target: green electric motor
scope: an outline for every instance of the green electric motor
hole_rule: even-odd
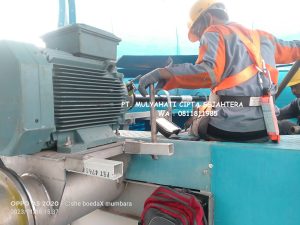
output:
[[[29,44],[6,41],[0,41],[0,155],[15,155],[36,153],[44,149],[54,149],[61,152],[77,152],[100,145],[115,142],[117,138],[114,132],[123,121],[125,112],[125,108],[123,103],[126,99],[127,92],[122,80],[122,74],[116,72],[115,65],[117,46],[120,41],[115,35],[96,28],[81,24],[65,26],[42,37],[46,44],[46,49],[41,49]]]

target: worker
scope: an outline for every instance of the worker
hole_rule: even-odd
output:
[[[287,85],[287,86],[291,88],[292,93],[297,97],[295,98],[300,98],[300,68],[299,68],[296,73]]]
[[[278,72],[275,67],[276,63],[284,64],[293,62],[300,58],[300,41],[286,41],[280,40],[265,31],[248,29],[237,23],[229,22],[229,18],[224,5],[216,0],[197,0],[190,9],[188,26],[189,30],[188,37],[191,42],[199,41],[200,43],[198,58],[195,65],[186,63],[182,64],[170,65],[164,68],[158,68],[142,76],[139,82],[139,90],[142,95],[147,95],[146,88],[151,84],[157,83],[157,87],[167,90],[178,88],[194,89],[203,88],[211,88],[211,92],[210,101],[217,102],[222,102],[226,101],[243,103],[243,107],[220,106],[220,104],[214,108],[216,116],[211,116],[206,124],[199,124],[198,130],[192,129],[192,134],[200,136],[207,140],[232,141],[244,142],[261,141],[267,140],[268,135],[263,114],[262,107],[257,104],[253,103],[267,91],[273,95],[276,91]]]
[[[296,73],[287,85],[288,86],[290,87],[292,92],[296,97],[291,103],[280,109],[280,113],[278,117],[277,117],[279,121],[278,121],[280,132],[280,134],[286,135],[293,134],[292,129],[292,127],[300,125],[300,68]],[[291,119],[292,118],[298,118],[297,123],[294,123],[287,119]]]

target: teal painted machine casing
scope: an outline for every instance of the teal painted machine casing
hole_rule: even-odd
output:
[[[29,154],[37,152],[46,147],[46,143],[50,140],[50,134],[55,130],[54,117],[52,78],[52,64],[49,64],[40,52],[40,50],[32,45],[19,43],[10,41],[0,41],[0,123],[0,149],[1,155],[10,155]]]
[[[159,139],[159,141],[174,143],[174,155],[170,156],[158,156],[158,160],[153,160],[150,156],[137,155],[133,156],[126,175],[128,180],[141,181],[149,183],[179,187],[200,191],[211,192],[214,200],[214,225],[300,225],[300,216],[299,212],[300,206],[300,136],[294,135],[289,136],[282,136],[281,144],[265,143],[252,143],[210,142],[196,141]],[[136,137],[137,141],[141,139]]]
[[[127,100],[127,91],[123,82],[123,75],[116,71],[114,59],[116,55],[116,46],[120,40],[114,35],[99,29],[82,24],[76,24],[52,32],[44,37],[48,48],[41,49],[29,44],[6,41],[0,41],[0,154],[5,156],[36,153],[47,147],[62,152],[76,152],[118,141],[115,131],[123,121],[126,108],[122,103]],[[72,43],[68,44],[71,39]]]
[[[267,143],[257,144],[227,143],[219,143],[212,146],[211,150],[213,167],[211,181],[212,183],[211,188],[215,200],[214,225],[282,225],[300,225],[300,216],[299,212],[300,206],[300,135],[291,135],[289,136],[282,136],[282,140],[280,144]]]

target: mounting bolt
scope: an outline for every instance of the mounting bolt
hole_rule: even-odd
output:
[[[151,155],[152,159],[154,160],[158,160],[158,156],[156,155]]]
[[[66,141],[64,145],[65,146],[67,147],[72,145],[72,141],[69,135],[66,139]]]

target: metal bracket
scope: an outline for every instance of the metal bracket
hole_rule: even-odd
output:
[[[87,175],[94,176],[111,180],[116,180],[122,177],[123,175],[123,162],[92,157],[92,158],[83,159],[69,158],[66,159],[66,169],[67,171],[79,173]]]
[[[152,143],[139,141],[129,140],[125,140],[124,148],[124,152],[128,154],[140,154],[159,155],[163,155],[170,156],[174,154],[174,145],[171,143],[160,143],[154,142],[156,143],[150,142]]]

